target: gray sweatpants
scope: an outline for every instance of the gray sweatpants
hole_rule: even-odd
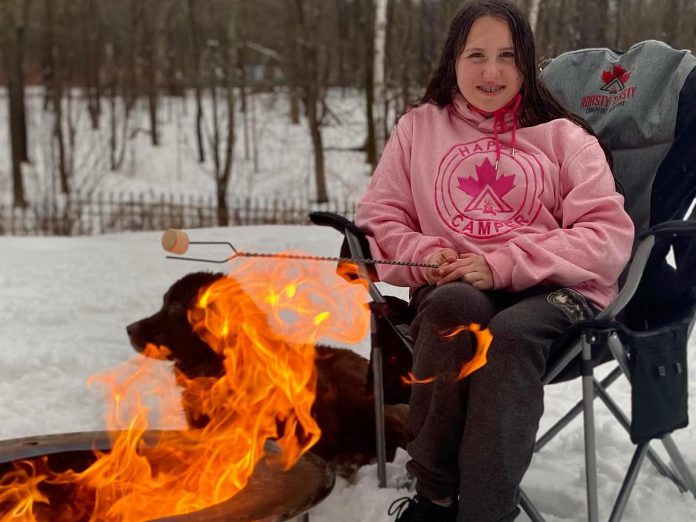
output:
[[[519,293],[483,292],[462,281],[435,287],[423,287],[414,294],[411,304],[416,307],[416,317],[410,330],[415,341],[413,371],[417,380],[437,377],[433,382],[413,384],[410,405],[410,424],[414,437],[407,448],[411,458],[406,469],[416,477],[416,491],[427,498],[436,499],[459,496],[458,522],[512,521],[519,513],[519,485],[531,460],[538,424],[543,411],[543,387],[541,383],[553,340],[574,321],[589,317],[592,312],[583,297],[574,291],[557,287],[538,287]],[[470,331],[446,339],[442,334],[469,323],[477,323],[490,328],[493,338],[485,365],[465,379],[458,380],[454,378],[463,364],[473,357],[477,343]]]

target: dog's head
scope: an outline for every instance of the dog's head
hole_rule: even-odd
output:
[[[178,369],[188,378],[203,377],[218,377],[223,373],[222,358],[201,339],[189,322],[187,312],[195,304],[201,290],[223,277],[223,273],[197,272],[186,275],[174,283],[164,295],[161,309],[151,316],[135,322],[127,326],[127,331],[131,344],[136,351],[147,354],[145,347],[149,344],[167,347],[166,358],[173,361]]]

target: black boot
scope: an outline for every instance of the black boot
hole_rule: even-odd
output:
[[[390,506],[388,511],[388,515],[397,515],[395,522],[456,522],[458,507],[456,500],[448,507],[443,507],[420,495],[416,495],[412,498],[408,497],[403,497],[395,500]]]

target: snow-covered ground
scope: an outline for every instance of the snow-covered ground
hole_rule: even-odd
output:
[[[212,266],[166,260],[157,233],[130,233],[80,238],[0,238],[0,440],[26,436],[105,429],[103,397],[85,384],[89,376],[109,369],[134,356],[124,329],[129,323],[152,313],[160,306],[163,293],[180,275]],[[161,109],[162,146],[150,147],[144,106],[133,121],[123,166],[115,172],[108,171],[108,135],[90,131],[84,108],[76,120],[77,136],[74,154],[77,181],[89,190],[212,195],[211,163],[196,162],[192,98],[185,102],[164,98]],[[229,194],[244,197],[313,198],[312,154],[306,125],[289,125],[285,98],[262,94],[253,100],[256,127],[250,126],[249,158],[245,159],[245,135],[239,117],[236,157]],[[584,460],[582,427],[579,418],[534,458],[522,486],[549,521],[586,521],[583,464]],[[336,118],[330,118],[324,131],[329,195],[339,199],[354,199],[365,187],[370,177],[363,154],[349,149],[362,145],[365,134],[363,101],[357,96],[332,92],[329,105]],[[311,511],[312,522],[385,522],[390,501],[412,493],[395,487],[404,476],[405,452],[400,452],[388,471],[390,488],[379,490],[374,465],[360,469],[352,481],[339,479],[331,495]],[[337,255],[341,238],[332,230],[319,227],[242,227],[191,231],[192,240],[227,240],[246,251],[269,252],[292,249],[318,255]],[[696,499],[682,494],[646,461],[623,519],[640,522],[659,520],[683,522],[696,520]],[[633,451],[626,434],[599,402],[596,409],[601,516],[607,518]],[[41,110],[41,94],[35,92],[28,98],[31,166],[25,170],[28,196],[34,200],[43,200],[50,186],[44,178],[50,164],[50,114]],[[580,391],[579,381],[547,387],[546,412],[541,429],[547,428],[576,401]],[[0,202],[10,201],[11,189],[7,125],[0,125]],[[696,427],[679,430],[674,436],[691,468],[696,470]],[[689,352],[691,405],[690,418],[696,418],[696,347],[692,339]],[[627,409],[630,402],[626,385],[617,384],[618,399]],[[0,88],[0,121],[6,121],[6,93]],[[213,249],[195,253],[220,258],[229,252]],[[367,338],[352,348],[367,356]],[[385,289],[403,296],[403,289]],[[252,151],[258,150],[256,171]],[[161,427],[182,427],[175,422]]]
[[[0,238],[0,441],[25,436],[104,429],[104,403],[95,389],[86,385],[88,376],[108,369],[134,356],[125,332],[126,325],[159,309],[163,293],[175,279],[191,271],[210,269],[210,265],[166,260],[156,232],[77,238]],[[522,485],[549,521],[586,521],[583,464],[583,435],[579,419],[535,457]],[[389,469],[389,488],[378,489],[375,465],[363,467],[351,481],[339,479],[331,495],[311,511],[312,522],[387,522],[387,508],[392,500],[411,493],[395,486],[404,476],[405,452],[401,452]],[[299,227],[247,227],[190,231],[192,240],[225,240],[246,251],[272,252],[291,249],[318,255],[336,255],[341,238],[330,228]],[[660,476],[648,462],[644,464],[623,520],[643,522],[659,520],[688,522],[696,519],[696,500],[688,494],[682,495],[672,483]],[[607,518],[633,451],[627,436],[599,402],[596,407],[601,516]],[[548,387],[542,430],[573,404],[579,393],[579,381]],[[673,435],[691,468],[696,470],[696,429],[692,426]],[[696,348],[692,339],[689,352],[691,405],[690,416],[696,419]],[[214,247],[197,247],[196,255],[219,257],[229,254]],[[626,385],[616,384],[617,397],[626,408],[629,402]],[[353,348],[361,354],[368,354],[367,338]],[[176,423],[162,427],[180,428]]]

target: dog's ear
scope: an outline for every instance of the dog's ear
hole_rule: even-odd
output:
[[[225,274],[221,272],[198,271],[198,272],[189,273],[177,281],[174,285],[185,282],[186,286],[194,286],[201,287],[211,283],[225,276]]]
[[[201,271],[188,274],[181,278],[173,284],[164,296],[164,303],[178,303],[184,308],[188,308],[196,298],[200,289],[209,285],[225,276],[225,274],[218,272],[205,272]]]

